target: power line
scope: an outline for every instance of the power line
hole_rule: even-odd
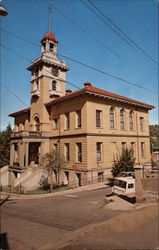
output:
[[[106,22],[103,22],[108,26],[119,36],[127,43],[132,47],[132,44],[144,55],[150,60],[154,63],[158,65],[158,64],[145,50],[140,47],[140,45],[138,45],[136,41],[135,41],[131,38],[124,32],[109,18],[94,4],[90,1],[92,0],[88,0],[89,3],[103,16],[106,20]],[[88,8],[95,14],[95,12],[82,0],[80,1],[85,4],[87,7]],[[102,20],[101,17],[100,20]],[[113,26],[114,28],[111,27]],[[113,29],[115,28],[116,30]],[[122,33],[122,37],[121,35]]]
[[[117,80],[124,82],[128,84],[139,88],[152,93],[155,94],[157,93],[153,91],[142,86],[138,84],[127,80],[122,78],[109,73],[94,67],[84,63],[78,60],[76,60],[68,56],[58,53],[58,55],[71,61],[81,65],[85,67],[89,68],[95,71],[108,76]],[[13,53],[23,58],[31,63],[31,60],[14,51],[11,49],[10,49],[2,44],[1,45],[1,46]],[[74,85],[76,88],[80,88],[78,86]],[[70,84],[69,81],[68,83]]]
[[[116,52],[111,48],[108,46],[102,41],[98,39],[93,35],[90,33],[75,21],[71,18],[65,14],[63,12],[53,5],[54,9],[63,16],[76,26],[90,37],[94,40],[98,42],[99,43],[108,50],[117,57],[124,61],[127,61],[124,59]]]
[[[13,53],[26,60],[30,62],[31,62],[31,60],[22,55],[17,52],[16,52],[13,50],[9,48],[1,43],[0,42],[0,46]]]
[[[86,64],[77,60],[70,58],[70,57],[59,54],[60,55],[65,58],[79,64],[91,69],[103,74],[109,76],[113,78],[129,84],[142,89],[146,91],[150,92],[154,94],[155,94],[157,93],[140,85],[124,79],[120,77],[114,75],[101,70],[94,67]]]
[[[133,48],[131,44],[118,32],[110,25],[104,20],[102,19],[100,15],[95,12],[86,2],[83,1],[85,0],[80,0],[92,13],[96,16],[105,24],[114,32],[123,40],[131,47]]]
[[[27,104],[20,98],[11,90],[1,82],[0,83],[6,90],[7,88],[8,93],[9,92],[14,96],[22,103],[26,106],[29,107],[29,105]]]

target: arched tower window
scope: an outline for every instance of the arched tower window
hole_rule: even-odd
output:
[[[133,130],[133,111],[130,111],[129,114],[129,120],[130,130]]]
[[[120,111],[120,126],[121,130],[124,130],[125,126],[124,121],[124,110],[122,108]]]
[[[110,128],[114,128],[115,127],[114,116],[114,109],[112,106],[110,109]]]
[[[52,43],[50,43],[50,51],[53,51],[54,47],[54,44]]]
[[[57,90],[57,83],[54,79],[52,82],[52,90]]]
[[[40,120],[38,116],[37,115],[34,119],[35,131],[38,132],[40,131]]]

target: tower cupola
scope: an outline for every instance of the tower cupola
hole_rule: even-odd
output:
[[[48,53],[52,56],[57,57],[57,46],[58,42],[56,38],[51,32],[51,26],[50,22],[51,16],[51,8],[49,8],[49,29],[47,33],[45,34],[44,35],[42,39],[41,40],[41,54],[45,53],[49,54]]]

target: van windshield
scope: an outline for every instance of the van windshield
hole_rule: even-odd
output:
[[[115,179],[114,182],[114,186],[116,186],[126,189],[126,182],[122,180]]]

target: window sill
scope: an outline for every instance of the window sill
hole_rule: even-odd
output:
[[[71,129],[64,129],[64,131],[69,131]]]
[[[82,128],[83,127],[76,127],[75,130],[78,130]]]

